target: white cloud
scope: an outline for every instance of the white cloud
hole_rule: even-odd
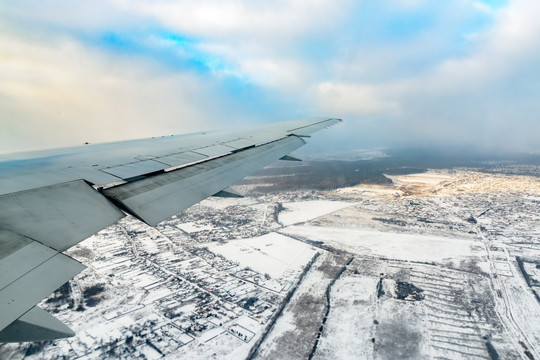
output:
[[[280,0],[271,2],[257,1],[218,1],[214,0],[196,1],[163,1],[159,2],[143,0],[134,1],[116,0],[115,4],[127,12],[144,19],[149,18],[167,28],[186,36],[201,40],[197,48],[227,63],[226,69],[216,69],[217,74],[232,75],[252,84],[281,91],[288,95],[302,89],[316,78],[317,72],[312,63],[315,59],[306,59],[299,48],[308,40],[312,41],[318,37],[322,43],[332,41],[341,27],[340,22],[348,15],[348,11],[355,3],[350,0],[302,0],[292,1]]]
[[[354,63],[361,71],[347,71],[349,77],[347,83],[324,83],[319,89],[324,98],[320,103],[323,110],[341,111],[352,119],[377,119],[386,126],[370,127],[374,137],[391,142],[401,138],[409,142],[463,145],[476,145],[481,147],[514,150],[538,149],[537,135],[540,131],[540,106],[538,102],[540,77],[537,65],[540,60],[540,23],[536,20],[540,10],[540,2],[524,0],[515,0],[506,8],[499,10],[492,26],[479,34],[467,55],[450,57],[442,61],[438,65],[411,76],[369,77],[370,66],[376,66],[374,72],[381,71],[374,62],[366,68]],[[357,131],[361,132],[362,124],[358,122]],[[381,61],[382,69],[388,65]],[[376,52],[375,57],[382,55]]]
[[[493,9],[488,5],[480,1],[472,1],[472,4],[475,9],[479,11],[487,14],[491,14],[493,13]]]
[[[213,89],[191,73],[168,73],[157,65],[137,59],[119,59],[86,47],[72,40],[49,38],[46,44],[27,38],[0,34],[0,106],[2,110],[0,141],[0,152],[43,147],[80,144],[86,141],[99,142],[208,129],[220,125],[218,114],[227,107],[223,100],[218,99]],[[206,99],[212,99],[212,106],[208,106]]]
[[[174,29],[183,33],[210,39],[224,39],[228,41],[242,41],[246,39],[256,39],[257,43],[263,39],[270,40],[273,44],[293,42],[300,35],[311,33],[318,28],[334,25],[340,17],[344,16],[351,1],[347,0],[301,0],[293,1],[279,0],[270,2],[262,1],[227,1],[209,0],[157,1],[141,0],[132,1],[124,0],[115,0],[114,4],[126,12],[136,14],[142,18],[152,18],[169,29]],[[261,44],[261,49],[269,44]]]
[[[374,86],[369,86],[354,84],[341,83],[323,82],[316,87],[316,99],[322,112],[330,114],[340,114],[340,116],[353,116],[358,117],[375,114],[394,115],[399,111],[397,103],[388,101],[381,96],[381,89]]]

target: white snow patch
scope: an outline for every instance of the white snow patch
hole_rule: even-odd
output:
[[[390,179],[395,183],[399,182],[406,183],[412,183],[427,184],[436,185],[442,182],[449,181],[453,179],[452,175],[437,173],[415,173],[417,174],[399,175],[390,175],[384,174],[384,176]]]
[[[216,327],[207,331],[200,335],[199,340],[202,343],[206,342],[213,339],[218,336],[224,333],[225,331],[224,329],[220,327]]]
[[[244,315],[240,317],[234,322],[239,325],[248,330],[254,333],[256,333],[260,330],[261,326],[258,321],[246,315]]]
[[[314,248],[301,242],[280,234],[274,233],[270,233],[259,237],[230,241],[224,244],[207,244],[210,251],[220,254],[230,260],[238,262],[242,266],[249,267],[258,272],[268,274],[274,278],[279,278],[287,269],[300,270],[306,265],[316,252]]]
[[[284,210],[279,213],[279,222],[286,226],[311,220],[347,207],[353,206],[353,203],[321,200],[322,201],[309,201],[301,202],[283,203]]]
[[[154,289],[148,293],[144,300],[144,304],[150,304],[155,301],[159,299],[163,298],[172,294],[174,292],[170,289],[165,287],[162,287],[158,289]]]
[[[323,358],[344,359],[366,359],[373,358],[373,345],[371,341],[375,331],[373,322],[376,316],[374,305],[376,298],[376,290],[378,279],[374,277],[360,276],[347,276],[338,280],[332,288],[331,299],[331,309],[314,358],[319,359]]]
[[[193,341],[193,337],[190,336],[184,333],[180,335],[175,339],[177,340],[184,344],[187,344]]]
[[[436,236],[385,232],[325,227],[301,226],[292,226],[283,230],[283,232],[304,237],[316,241],[321,241],[335,248],[344,250],[361,255],[371,255],[382,256],[394,259],[430,262],[435,261],[443,261],[463,257],[480,256],[487,256],[481,243],[476,240],[448,238]]]
[[[143,356],[144,354],[145,359],[151,360],[156,359],[156,360],[161,358],[162,356],[158,351],[148,345],[143,345],[139,347],[139,351],[140,351]]]

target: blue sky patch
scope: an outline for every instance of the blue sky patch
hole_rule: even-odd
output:
[[[110,51],[151,59],[171,68],[181,70],[195,71],[201,73],[211,73],[220,72],[224,74],[233,74],[224,60],[217,56],[200,50],[198,46],[201,41],[170,32],[152,30],[154,31],[125,33],[113,32],[107,32],[96,38],[85,39],[94,45]]]
[[[483,3],[489,6],[490,8],[495,9],[501,8],[507,6],[508,4],[508,0],[479,0],[479,2]]]

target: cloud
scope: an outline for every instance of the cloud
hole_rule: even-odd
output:
[[[2,63],[0,70],[0,104],[2,111],[2,129],[0,151],[78,144],[85,142],[109,141],[199,130],[223,126],[220,115],[230,109],[227,100],[217,95],[216,88],[205,84],[200,77],[188,72],[171,73],[157,64],[141,59],[121,59],[91,49],[69,39],[49,38],[46,44],[22,37],[8,36],[0,34],[0,56]],[[210,98],[212,106],[207,105]]]
[[[536,19],[536,14],[540,13],[540,3],[519,0],[512,3],[498,14],[493,26],[482,34],[483,38],[468,56],[447,60],[435,69],[418,78],[409,80],[400,85],[404,100],[411,104],[407,121],[415,128],[421,128],[422,124],[431,123],[437,131],[442,131],[435,138],[478,144],[486,148],[493,147],[515,149],[527,149],[538,145],[535,134],[540,133],[540,125],[537,120],[540,108],[534,100],[537,96],[539,88],[535,84],[540,83],[540,73],[535,65],[540,59],[540,26]],[[424,119],[428,113],[432,120]]]
[[[537,135],[540,131],[538,119],[540,108],[535,100],[540,89],[540,73],[536,67],[540,54],[540,26],[536,20],[536,14],[540,13],[540,4],[530,1],[518,0],[497,11],[491,26],[482,30],[464,54],[446,56],[428,66],[420,67],[419,71],[398,71],[389,75],[369,76],[390,66],[383,59],[379,66],[374,62],[353,63],[353,69],[348,71],[346,81],[321,82],[318,87],[320,96],[324,98],[330,92],[323,90],[332,89],[331,96],[320,102],[326,108],[340,109],[353,120],[345,133],[357,133],[360,140],[368,130],[371,136],[387,144],[436,144],[450,146],[472,146],[489,150],[508,151],[538,149]],[[397,57],[403,56],[403,52],[398,52]],[[374,58],[382,54],[376,51]]]
[[[355,84],[324,82],[317,85],[316,94],[319,106],[325,113],[339,113],[345,116],[365,116],[377,114],[383,114],[391,116],[397,113],[397,103],[386,100],[382,94],[380,89],[375,86],[363,86]]]
[[[134,14],[142,18],[151,18],[166,27],[183,33],[208,39],[220,39],[226,42],[253,41],[253,45],[258,44],[259,50],[263,50],[268,44],[260,43],[263,39],[269,40],[273,43],[287,44],[296,40],[302,36],[312,36],[314,30],[331,26],[344,15],[352,2],[347,0],[321,0],[311,1],[305,0],[293,1],[279,0],[270,2],[262,1],[224,1],[210,0],[198,1],[194,0],[186,1],[163,1],[159,2],[144,0],[129,1],[125,0],[117,0],[115,5],[128,13]]]
[[[103,0],[81,4],[55,0],[46,4],[38,1],[0,3],[0,110],[3,115],[0,151],[136,137],[315,115],[343,117],[348,123],[334,133],[343,139],[340,143],[358,147],[360,142],[378,145],[446,143],[450,146],[479,145],[494,148],[503,144],[509,149],[539,148],[534,134],[539,133],[537,102],[540,76],[537,66],[540,54],[540,25],[536,20],[540,7],[535,0],[466,0],[455,2],[403,1],[387,0],[375,2],[342,0],[294,1],[235,1]]]

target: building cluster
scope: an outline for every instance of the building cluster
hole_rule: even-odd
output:
[[[58,292],[51,297],[59,300],[46,303],[45,308],[54,312],[63,311],[63,315],[73,320],[72,313],[101,324],[97,329],[88,331],[87,326],[77,331],[80,335],[63,343],[71,349],[58,349],[59,353],[69,352],[74,358],[81,357],[100,349],[110,356],[144,356],[151,359],[150,354],[166,355],[194,342],[202,343],[227,333],[247,344],[260,333],[282,303],[290,288],[298,279],[299,271],[286,271],[281,279],[273,279],[267,274],[259,273],[208,250],[206,243],[231,238],[230,232],[245,238],[267,233],[277,225],[274,220],[274,203],[259,207],[234,207],[223,209],[208,207],[195,208],[153,229],[130,216],[69,251],[70,255],[90,266],[94,271],[85,272],[66,285],[64,297]],[[103,285],[105,290],[91,299],[80,295],[74,305],[72,288],[81,288],[81,294],[98,279],[107,279]],[[189,232],[181,229],[186,222],[193,224]],[[97,331],[114,327],[115,331]],[[220,234],[228,234],[224,239]]]

